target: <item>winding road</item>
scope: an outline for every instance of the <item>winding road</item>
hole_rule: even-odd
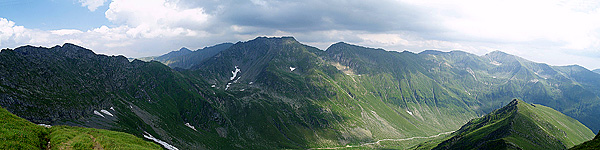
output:
[[[403,141],[417,139],[433,138],[441,136],[441,135],[450,134],[456,131],[449,131],[451,132],[447,132],[439,133],[439,134],[426,137],[414,137],[399,139],[382,139],[375,142],[360,144],[362,145],[347,145],[343,147],[338,147],[320,148],[310,148],[310,150],[317,149],[338,149],[345,148],[362,147],[364,146],[378,144],[383,141]]]

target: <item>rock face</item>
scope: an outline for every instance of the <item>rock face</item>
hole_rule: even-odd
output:
[[[541,105],[528,104],[520,100],[515,99],[505,106],[481,118],[474,119],[455,132],[451,138],[439,144],[435,149],[565,149],[581,143],[592,137],[593,133],[589,129],[579,122],[552,109]]]
[[[148,63],[140,61],[129,62],[124,56],[111,56],[97,55],[87,49],[70,44],[49,48],[26,46],[11,50],[4,49],[0,54],[0,105],[15,114],[33,122],[38,123],[57,125],[73,125],[109,129],[126,132],[141,136],[141,131],[147,131],[171,143],[194,143],[173,135],[184,131],[179,126],[157,127],[165,122],[182,122],[189,119],[194,115],[197,122],[203,122],[207,124],[218,124],[223,122],[211,117],[218,112],[194,92],[188,91],[178,84],[178,73],[167,67],[157,62]],[[178,111],[185,112],[193,107],[199,112],[182,114]],[[99,115],[102,110],[105,111],[103,117]]]

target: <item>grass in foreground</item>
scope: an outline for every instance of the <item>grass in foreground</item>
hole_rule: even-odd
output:
[[[162,149],[160,146],[152,142],[146,141],[133,135],[125,133],[100,129],[78,127],[62,126],[55,126],[48,128],[32,123],[9,112],[6,109],[0,108],[0,149],[27,149],[31,150],[36,149],[50,149],[54,150],[63,149],[128,149],[145,150]]]

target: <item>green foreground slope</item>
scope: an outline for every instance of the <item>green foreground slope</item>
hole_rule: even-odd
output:
[[[585,142],[579,145],[573,146],[575,147],[570,148],[570,150],[595,150],[600,149],[600,134],[597,134],[592,140],[588,141]]]
[[[507,105],[481,118],[474,119],[462,127],[449,139],[440,143],[435,149],[565,149],[581,143],[592,138],[594,136],[593,132],[578,121],[548,107],[540,105],[528,104],[521,100],[515,99]]]
[[[154,143],[146,141],[126,133],[98,129],[77,127],[61,126],[55,126],[48,128],[38,125],[32,123],[9,112],[5,108],[0,108],[0,149],[57,149],[134,149],[143,150],[162,149],[161,147]]]

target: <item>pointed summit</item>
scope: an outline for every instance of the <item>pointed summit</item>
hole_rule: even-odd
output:
[[[183,47],[178,50],[181,52],[193,52],[191,50],[185,47]]]
[[[521,100],[513,99],[509,104],[481,118],[474,119],[466,124],[453,134],[453,137],[439,144],[435,149],[490,149],[494,148],[507,149],[565,149],[587,140],[594,136],[591,130],[577,121],[551,108],[545,106],[539,105],[528,104]]]

